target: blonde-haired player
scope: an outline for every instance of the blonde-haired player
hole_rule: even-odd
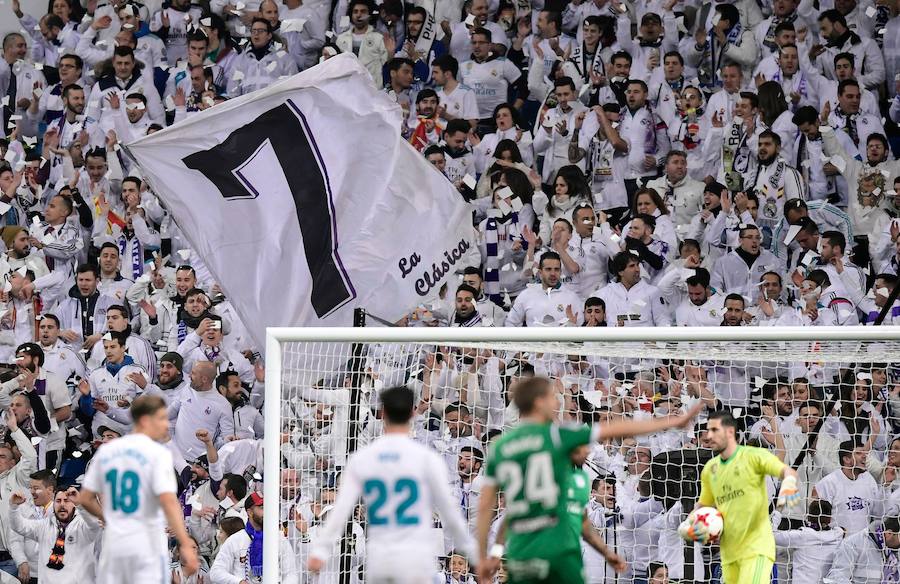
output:
[[[168,543],[165,528],[167,523],[177,539],[184,575],[191,575],[198,570],[199,564],[196,550],[185,528],[182,509],[176,495],[177,487],[172,455],[159,441],[168,436],[169,427],[166,403],[160,396],[143,395],[133,401],[130,411],[134,425],[133,433],[101,445],[87,470],[78,502],[90,513],[103,520],[105,524],[103,546],[97,571],[97,584],[166,584],[170,583]]]

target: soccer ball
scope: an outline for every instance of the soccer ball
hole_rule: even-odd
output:
[[[688,541],[698,541],[704,544],[717,541],[721,534],[724,527],[724,521],[722,515],[717,509],[710,507],[702,507],[690,513],[688,517],[679,527],[678,531],[682,538]]]

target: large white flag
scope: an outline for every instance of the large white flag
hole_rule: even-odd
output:
[[[353,309],[360,306],[386,319],[397,320],[416,305],[435,297],[441,284],[463,254],[473,246],[470,211],[451,184],[400,137],[401,109],[385,95],[374,88],[366,71],[352,55],[338,55],[313,68],[254,93],[224,103],[163,131],[138,139],[124,148],[139,165],[154,192],[163,200],[194,249],[203,258],[261,347],[266,326],[351,326]]]

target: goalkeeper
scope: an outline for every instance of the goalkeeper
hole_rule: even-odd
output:
[[[799,501],[797,473],[765,449],[738,445],[736,440],[737,422],[728,411],[717,411],[708,416],[707,441],[717,456],[707,462],[701,474],[701,491],[697,506],[717,508],[722,515],[724,524],[719,543],[724,584],[769,584],[774,563],[776,548],[769,515],[766,476],[776,476],[782,479],[777,506],[793,506]],[[698,533],[700,539],[706,539],[703,533]],[[694,517],[689,517],[687,522],[692,522]]]

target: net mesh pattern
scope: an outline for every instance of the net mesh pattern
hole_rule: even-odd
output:
[[[893,454],[893,437],[900,428],[900,367],[892,363],[900,353],[900,342],[824,341],[810,342],[450,343],[446,344],[289,342],[283,344],[283,385],[281,389],[281,523],[303,573],[308,554],[330,512],[349,453],[372,442],[384,429],[378,414],[378,393],[385,388],[406,384],[418,399],[412,437],[437,451],[445,461],[459,512],[473,532],[488,442],[519,421],[512,395],[521,378],[534,375],[549,378],[558,398],[558,422],[594,424],[627,418],[638,419],[675,414],[702,400],[708,411],[727,409],[739,420],[741,443],[766,448],[799,471],[803,502],[784,512],[769,509],[779,548],[772,582],[839,582],[845,573],[831,563],[845,537],[832,538],[812,580],[794,573],[796,566],[809,566],[809,547],[796,544],[810,538],[807,513],[815,487],[819,498],[830,503],[831,515],[820,522],[851,536],[896,513],[894,490],[900,443]],[[583,543],[587,582],[645,582],[663,567],[673,581],[722,582],[718,548],[684,543],[676,529],[697,502],[700,468],[712,455],[704,439],[706,412],[690,428],[611,443],[594,444],[583,466],[591,480],[591,496],[584,509],[591,524],[608,547],[627,561],[627,569],[617,575],[595,550]],[[361,503],[317,582],[361,582],[365,580],[367,513]],[[435,581],[475,582],[473,573],[460,558],[450,562],[455,545],[435,513]],[[769,495],[777,495],[778,481],[769,479]],[[503,569],[495,581],[506,581]],[[500,522],[495,518],[492,539]]]

